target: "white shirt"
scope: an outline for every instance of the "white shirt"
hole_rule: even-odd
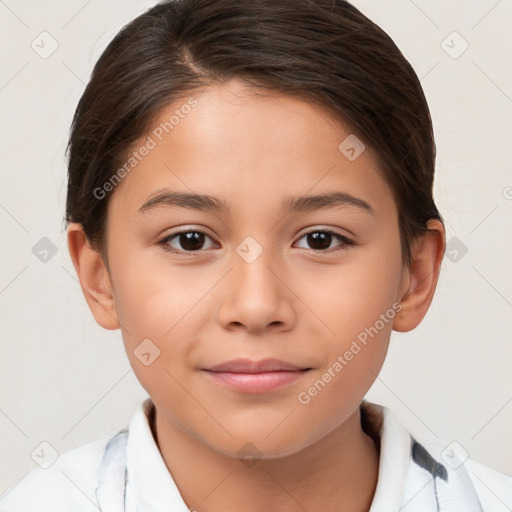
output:
[[[0,512],[185,512],[189,510],[183,500],[154,440],[149,423],[148,415],[153,405],[149,397],[138,406],[128,427],[117,433],[80,446],[62,455],[47,469],[36,468],[4,494],[0,501]],[[413,439],[390,410],[378,405],[364,402],[361,410],[366,420],[372,424],[380,438],[380,455],[378,481],[370,512],[451,512],[504,512],[512,510],[512,477],[489,468],[470,459],[463,461],[452,451],[444,452],[444,461],[441,454],[444,447],[429,443],[429,448]]]

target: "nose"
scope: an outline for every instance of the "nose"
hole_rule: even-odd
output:
[[[255,260],[245,259],[239,253],[234,252],[232,262],[232,270],[226,275],[221,286],[220,302],[217,312],[219,322],[225,329],[245,329],[252,333],[269,331],[274,332],[289,330],[293,328],[296,318],[294,303],[293,285],[289,281],[284,270],[284,264],[279,262],[270,250],[263,250]]]

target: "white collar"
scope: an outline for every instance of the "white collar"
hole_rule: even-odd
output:
[[[127,449],[127,464],[129,479],[129,488],[133,495],[133,499],[139,512],[158,512],[168,510],[188,510],[180,494],[155,441],[151,430],[148,417],[153,404],[149,397],[139,405],[130,422]]]
[[[398,511],[401,505],[406,477],[410,459],[411,436],[389,409],[369,402],[364,402],[365,406],[381,416],[382,426],[380,430],[380,451],[378,480],[372,503],[369,512],[383,512]]]
[[[367,402],[363,402],[362,409],[366,419],[372,422],[371,426],[380,440],[379,476],[373,500],[369,512],[397,512],[402,509],[426,512],[457,512],[461,510],[468,512],[482,512],[482,508],[468,474],[463,467],[454,470],[437,462],[425,449],[414,440],[392,412],[388,408]],[[148,417],[153,405],[149,397],[138,406],[130,422],[126,446],[126,462],[128,481],[125,500],[127,504],[125,508],[126,512],[160,512],[166,510],[188,510],[154,440]],[[412,450],[418,452],[424,457],[422,462],[414,461],[411,455]],[[434,473],[438,472],[446,477],[434,478],[430,466]]]

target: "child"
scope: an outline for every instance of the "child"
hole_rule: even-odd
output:
[[[86,299],[97,322],[106,329],[120,329],[131,366],[149,396],[136,411],[127,428],[64,454],[47,470],[36,469],[4,496],[1,512],[245,511],[472,511],[510,510],[510,477],[470,460],[449,465],[437,456],[438,449],[412,437],[388,409],[364,400],[384,361],[392,331],[411,331],[422,321],[433,299],[445,246],[444,224],[432,198],[435,150],[429,110],[417,76],[389,36],[344,0],[178,0],[160,3],[123,28],[101,56],[76,110],[69,142],[69,176],[66,214],[69,250]]]

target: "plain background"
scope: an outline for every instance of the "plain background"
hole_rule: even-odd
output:
[[[508,0],[353,0],[354,4],[390,34],[420,76],[432,113],[438,150],[435,198],[445,220],[450,251],[445,258],[436,297],[423,323],[410,334],[393,333],[388,360],[367,398],[391,407],[410,431],[421,439],[432,438],[448,445],[454,441],[474,459],[512,474],[512,388],[511,383],[512,333],[512,229],[512,65],[512,2]],[[95,323],[82,294],[67,249],[63,220],[66,191],[66,164],[64,152],[72,116],[96,60],[119,28],[157,2],[138,0],[70,0],[66,2],[7,0],[0,2],[0,27],[2,55],[0,86],[1,117],[0,220],[2,240],[0,256],[0,495],[37,465],[30,455],[45,441],[60,453],[126,426],[136,405],[147,396],[128,365],[119,331],[105,331]],[[32,43],[51,47],[47,31],[59,46],[51,56],[43,58],[31,48]],[[46,263],[36,256],[45,236],[55,247],[56,254],[48,253]]]

